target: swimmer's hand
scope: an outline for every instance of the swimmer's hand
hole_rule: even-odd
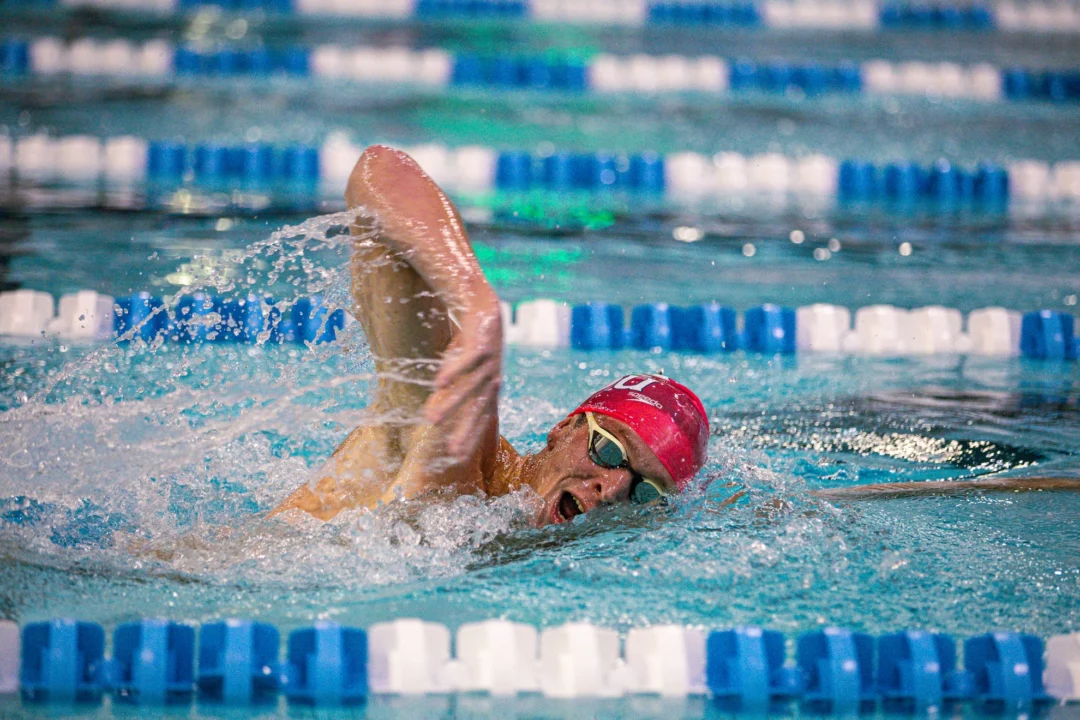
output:
[[[485,430],[497,415],[498,396],[501,380],[502,325],[498,298],[485,281],[470,297],[469,308],[464,312],[455,313],[457,327],[435,379],[435,391],[426,401],[424,409],[426,419],[440,429],[444,438],[446,459],[455,465],[467,462],[483,439]]]

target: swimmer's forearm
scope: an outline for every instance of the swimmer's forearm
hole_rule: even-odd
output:
[[[1040,491],[1080,491],[1080,478],[1035,477],[1033,478],[988,478],[969,480],[930,481],[885,483],[812,491],[814,496],[827,500],[850,500],[887,499],[905,497],[961,494],[971,492],[1017,492]]]
[[[438,186],[406,154],[378,144],[367,149],[357,163],[349,179],[346,197],[349,207],[362,205],[372,212],[379,229],[379,240],[404,258],[452,310],[459,312],[498,312],[498,300],[480,268],[461,220],[452,204]]]

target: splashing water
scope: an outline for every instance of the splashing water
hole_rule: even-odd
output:
[[[266,512],[308,478],[354,426],[375,419],[367,409],[375,365],[358,325],[352,324],[330,345],[276,344],[267,332],[254,344],[145,342],[135,337],[102,346],[62,348],[53,342],[6,349],[0,435],[0,613],[24,620],[67,613],[108,623],[150,614],[198,621],[231,614],[262,617],[287,627],[324,616],[358,624],[412,614],[452,624],[500,615],[540,625],[580,618],[621,628],[649,623],[762,624],[794,631],[829,622],[875,631],[913,624],[964,633],[1001,626],[1052,633],[1080,621],[1077,531],[1060,520],[1080,509],[1073,497],[972,497],[833,505],[815,500],[810,489],[871,482],[964,477],[1066,463],[1080,420],[1071,379],[1058,384],[1052,411],[1016,391],[1030,384],[1035,372],[1009,361],[892,362],[833,358],[788,360],[737,355],[702,357],[633,352],[507,351],[500,430],[521,451],[537,450],[548,431],[580,398],[621,373],[664,370],[699,391],[714,420],[714,432],[701,484],[664,510],[617,508],[594,512],[562,527],[531,529],[537,498],[527,490],[503,498],[445,497],[392,504],[375,512],[345,511],[328,524],[308,518],[265,519]],[[160,311],[174,319],[183,298],[196,293],[275,298],[265,304],[283,315],[300,297],[321,295],[328,310],[351,307],[348,258],[352,246],[373,240],[346,232],[363,211],[349,211],[284,228],[223,262],[207,263],[199,281],[169,298]],[[902,400],[928,385],[960,391],[979,386],[997,405],[939,391],[933,404]]]
[[[148,343],[138,338],[138,326],[119,342],[92,349],[57,369],[0,418],[0,440],[5,448],[0,494],[8,521],[0,526],[8,559],[60,568],[90,564],[110,572],[127,572],[133,565],[150,573],[174,573],[211,582],[284,578],[299,584],[339,583],[358,576],[375,585],[453,571],[462,562],[454,554],[522,523],[529,501],[523,494],[496,502],[464,497],[428,507],[403,506],[382,513],[344,512],[334,523],[265,521],[261,516],[305,480],[349,429],[372,418],[364,409],[373,372],[372,358],[355,324],[334,344],[291,346],[272,344],[265,329],[254,345],[167,345],[161,333]],[[329,310],[349,307],[348,251],[355,244],[372,243],[369,236],[354,237],[345,231],[360,213],[351,210],[282,228],[174,295],[158,311],[175,321],[183,297],[199,293],[242,296],[275,292],[267,307],[284,314],[299,297],[321,295]],[[221,318],[211,315],[205,321],[220,325]]]

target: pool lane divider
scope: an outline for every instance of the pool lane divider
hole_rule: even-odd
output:
[[[20,692],[25,703],[98,703],[106,693],[121,701],[148,706],[187,704],[248,706],[272,703],[281,695],[292,705],[327,707],[356,705],[371,696],[470,693],[509,697],[532,693],[556,699],[657,695],[669,698],[708,696],[723,710],[764,711],[799,704],[805,711],[841,715],[862,712],[936,712],[968,703],[979,710],[1008,713],[1037,711],[1057,701],[1080,699],[1080,633],[1054,636],[1046,644],[1037,636],[998,631],[963,640],[964,667],[957,663],[957,642],[949,635],[910,629],[877,637],[832,626],[796,637],[794,664],[788,662],[783,634],[753,626],[714,631],[668,624],[630,630],[622,640],[616,631],[581,622],[543,629],[499,619],[467,624],[456,630],[453,654],[449,627],[412,618],[379,623],[362,630],[325,622],[291,631],[281,658],[280,633],[272,624],[236,619],[207,623],[198,628],[157,618],[122,624],[114,629],[111,656],[105,654],[105,630],[97,623],[58,619],[25,624],[20,633],[14,622],[0,622],[0,692]]]
[[[1063,33],[1080,31],[1080,11],[1073,4],[1038,0],[1020,3],[1009,0],[994,2],[875,2],[868,0],[643,0],[391,0],[229,0],[210,2],[203,0],[22,0],[16,4],[25,9],[44,11],[58,5],[69,7],[92,7],[103,10],[185,16],[211,6],[236,14],[265,13],[277,16],[304,15],[440,22],[447,21],[569,23],[605,26],[650,26],[740,28],[794,28],[873,31],[941,31],[948,32],[1027,31]]]
[[[1080,161],[1064,160],[1051,164],[1027,159],[1000,164],[989,161],[963,165],[944,159],[927,164],[904,160],[882,163],[812,154],[792,158],[778,153],[752,155],[724,151],[711,155],[690,152],[640,153],[503,150],[480,146],[452,148],[433,143],[404,148],[434,180],[452,192],[614,192],[687,200],[736,195],[793,196],[836,199],[842,202],[885,204],[890,207],[923,207],[945,211],[963,208],[994,213],[1006,209],[1012,199],[1024,202],[1080,202]],[[124,136],[102,139],[90,135],[50,136],[40,133],[13,138],[0,133],[0,183],[140,186],[163,194],[187,187],[210,192],[250,191],[340,194],[362,149],[341,133],[331,133],[321,145],[208,142],[198,144]]]
[[[1080,101],[1080,69],[1033,69],[977,64],[871,61],[860,64],[845,62],[832,65],[811,62],[759,61],[708,56],[598,54],[587,61],[569,56],[498,54],[451,53],[438,49],[320,46],[279,48],[229,46],[202,48],[153,40],[140,44],[121,39],[102,41],[84,37],[65,43],[56,37],[30,39],[10,38],[0,43],[0,76],[38,78],[59,75],[151,81],[191,82],[227,78],[307,77],[429,87],[474,87],[547,91],[648,94],[690,92],[715,94],[749,92],[814,96],[833,93],[880,95],[904,94],[984,100],[1040,100],[1061,103]]]
[[[821,303],[792,309],[767,303],[739,313],[714,303],[686,307],[657,303],[634,306],[627,319],[622,305],[600,302],[574,305],[543,299],[501,305],[505,341],[510,345],[543,349],[672,351],[697,353],[748,352],[786,355],[811,352],[884,356],[965,354],[1074,361],[1080,353],[1080,342],[1074,315],[1050,310],[1021,313],[998,307],[976,309],[967,315],[966,329],[961,311],[934,305],[910,310],[882,304],[860,308],[853,314],[846,308]],[[111,340],[190,344],[213,343],[331,343],[353,317],[341,308],[329,308],[319,295],[287,303],[254,294],[238,297],[218,297],[199,292],[184,295],[171,303],[145,292],[117,299],[88,290],[61,296],[58,309],[51,294],[25,289],[0,293],[0,335],[29,338],[52,337],[69,340]]]

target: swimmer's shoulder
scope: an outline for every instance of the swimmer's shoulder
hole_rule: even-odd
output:
[[[491,475],[485,478],[486,492],[489,496],[498,496],[507,494],[519,488],[521,483],[522,457],[506,438],[499,433],[492,466]]]

